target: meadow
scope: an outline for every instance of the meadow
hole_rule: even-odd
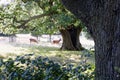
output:
[[[65,51],[60,50],[60,49],[62,42],[58,44],[54,44],[46,41],[46,42],[41,41],[37,44],[35,43],[31,43],[31,45],[27,39],[28,39],[27,37],[25,41],[19,39],[19,41],[18,40],[15,42],[8,42],[8,40],[6,37],[5,39],[0,41],[1,46],[0,47],[0,79],[5,80],[25,80],[23,79],[30,80],[94,80],[94,58],[94,51],[92,51],[88,49],[86,49],[82,51],[71,51],[63,50]],[[22,41],[22,42],[18,42],[20,41]]]

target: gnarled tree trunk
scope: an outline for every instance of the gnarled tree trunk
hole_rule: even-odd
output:
[[[96,66],[95,73],[95,80],[120,80],[120,45],[120,0],[62,0],[63,3],[66,7],[68,9],[73,13],[80,19],[83,21],[87,28],[89,32],[93,38],[95,42],[95,68]]]
[[[81,44],[79,38],[82,28],[78,27],[75,27],[72,25],[66,29],[61,29],[60,31],[62,35],[63,39],[63,41],[61,49],[64,50],[83,50],[84,49]]]

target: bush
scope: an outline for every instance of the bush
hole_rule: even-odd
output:
[[[94,68],[91,65],[87,64],[83,64],[79,66],[75,67],[75,66],[70,64],[64,65],[64,66],[57,63],[48,59],[49,58],[42,58],[41,56],[37,57],[36,57],[32,54],[28,54],[23,56],[18,56],[14,59],[10,58],[7,60],[6,61],[2,59],[0,61],[0,80],[93,80],[94,76],[93,72]]]

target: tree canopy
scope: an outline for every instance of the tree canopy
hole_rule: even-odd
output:
[[[1,7],[0,18],[1,32],[7,33],[10,34],[21,32],[30,32],[36,34],[40,34],[44,33],[45,34],[47,33],[52,34],[58,31],[58,29],[68,28],[67,27],[68,25],[75,24],[76,26],[80,24],[81,24],[76,17],[64,8],[59,1],[59,0],[27,0],[18,0],[13,2],[12,2],[8,5],[5,7]]]

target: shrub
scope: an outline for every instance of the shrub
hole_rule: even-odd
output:
[[[1,59],[0,62],[0,80],[92,80],[94,78],[94,74],[93,72],[94,68],[89,64],[83,64],[79,66],[74,67],[76,66],[70,64],[64,65],[64,66],[60,64],[50,60],[48,58],[44,58],[40,56],[38,57],[36,57],[32,54],[28,54],[23,56],[18,56],[14,59],[10,58],[6,60]]]

